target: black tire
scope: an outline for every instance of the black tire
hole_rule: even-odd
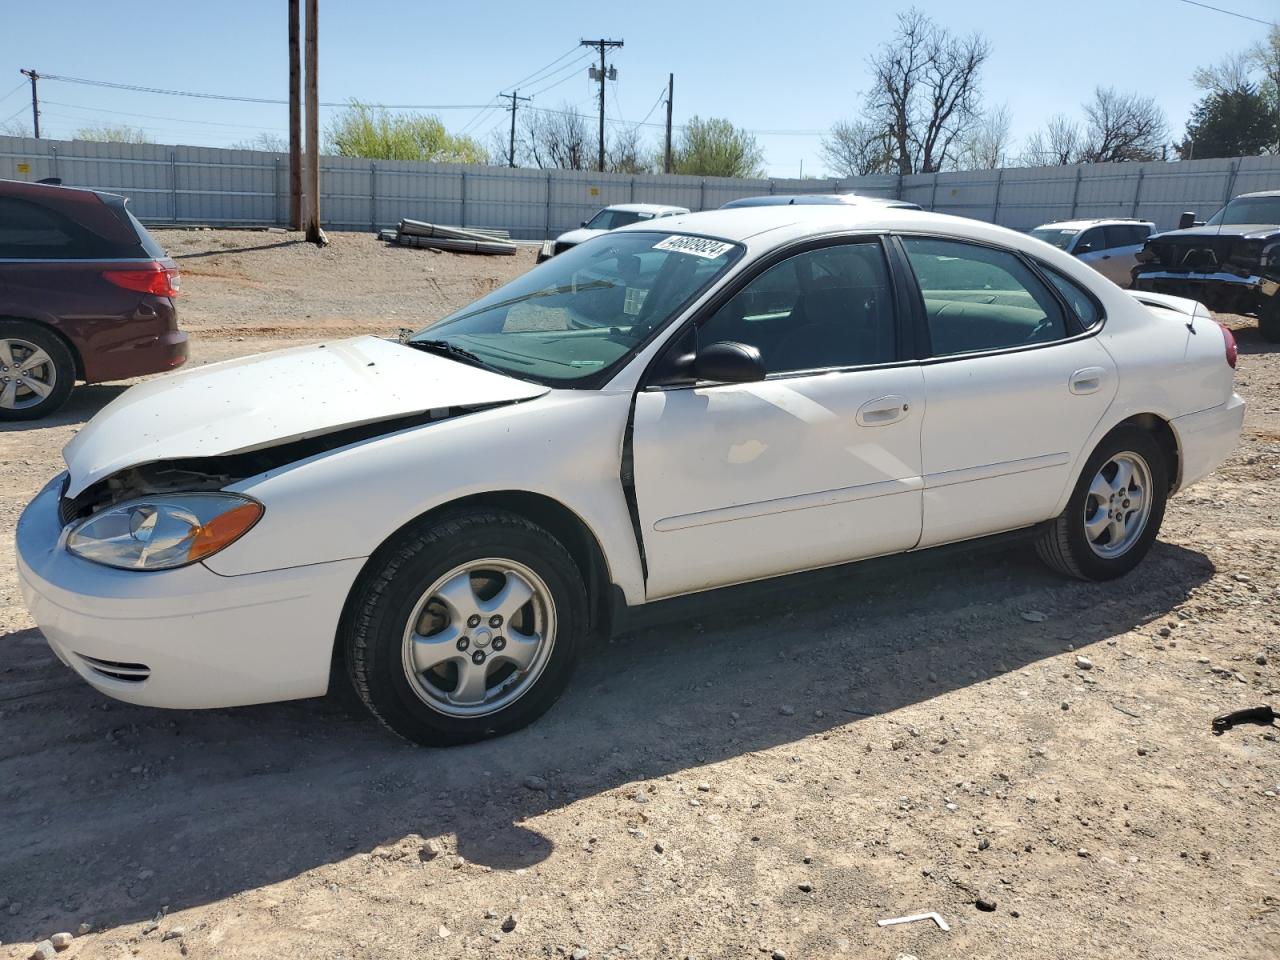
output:
[[[462,513],[431,519],[411,528],[373,558],[356,587],[340,634],[350,681],[368,709],[392,731],[410,741],[429,746],[449,746],[472,742],[518,730],[539,717],[555,703],[568,683],[588,633],[588,603],[582,575],[566,549],[546,530],[516,514],[494,510]],[[535,573],[549,591],[555,622],[551,652],[533,683],[513,702],[483,716],[459,717],[435,709],[417,691],[402,656],[406,628],[422,595],[443,576],[469,561],[498,557],[522,565]]]
[[[1041,536],[1036,545],[1038,555],[1049,567],[1066,576],[1091,581],[1101,581],[1117,578],[1129,572],[1144,558],[1157,536],[1164,514],[1170,486],[1167,463],[1163,450],[1148,431],[1136,426],[1123,426],[1110,433],[1088,459],[1064,511]],[[1091,485],[1101,469],[1115,456],[1127,453],[1139,457],[1145,462],[1151,478],[1151,508],[1141,533],[1122,554],[1112,557],[1100,556],[1091,545],[1085,529],[1085,508]]]
[[[1258,328],[1263,340],[1270,343],[1280,343],[1280,293],[1276,293],[1265,303],[1259,313]]]
[[[0,406],[0,421],[32,420],[48,416],[62,407],[70,396],[76,377],[76,368],[72,354],[60,337],[41,325],[29,321],[10,319],[0,319],[0,341],[20,341],[37,346],[48,355],[53,372],[52,390],[43,399],[15,408]],[[16,372],[11,369],[0,369],[0,395]],[[4,366],[4,356],[0,354],[0,366]],[[31,394],[24,389],[25,398],[30,398]]]

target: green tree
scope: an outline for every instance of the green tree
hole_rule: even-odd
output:
[[[1194,106],[1182,144],[1177,149],[1183,159],[1200,159],[1260,155],[1274,145],[1280,135],[1280,116],[1269,100],[1252,83],[1244,83],[1232,89],[1214,89]]]
[[[95,126],[83,127],[76,131],[74,139],[90,141],[136,144],[145,144],[154,142],[143,129],[124,125],[112,125],[104,124]]]
[[[729,120],[718,118],[701,119],[695,115],[684,127],[673,152],[673,173],[689,175],[740,178],[762,177],[764,156],[754,136],[736,127]]]
[[[433,115],[393,113],[379,106],[354,101],[330,122],[326,132],[330,152],[341,156],[386,159],[480,164],[489,162],[487,152],[473,138],[450,134],[440,119]]]

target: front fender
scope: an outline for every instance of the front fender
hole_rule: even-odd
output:
[[[556,501],[579,517],[600,543],[611,577],[632,604],[641,602],[644,594],[639,554],[619,476],[622,442],[631,397],[625,392],[560,390],[535,400],[432,423],[371,439],[238,482],[226,489],[251,495],[264,504],[264,516],[250,533],[205,562],[215,572],[230,576],[368,556],[399,529],[418,516],[463,498],[504,491],[533,492]]]

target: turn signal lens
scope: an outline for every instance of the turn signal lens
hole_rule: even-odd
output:
[[[248,531],[262,517],[263,507],[258,502],[237,494],[217,492],[159,496],[123,502],[103,510],[82,522],[69,535],[67,545],[70,552],[87,560],[122,569],[149,571],[175,568],[197,562],[223,549]]]

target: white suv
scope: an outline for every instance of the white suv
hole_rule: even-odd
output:
[[[1030,231],[1031,236],[1049,243],[1075,256],[1121,287],[1128,287],[1131,283],[1131,272],[1137,263],[1136,256],[1149,236],[1156,232],[1154,222],[1125,218],[1074,220],[1042,225]]]

